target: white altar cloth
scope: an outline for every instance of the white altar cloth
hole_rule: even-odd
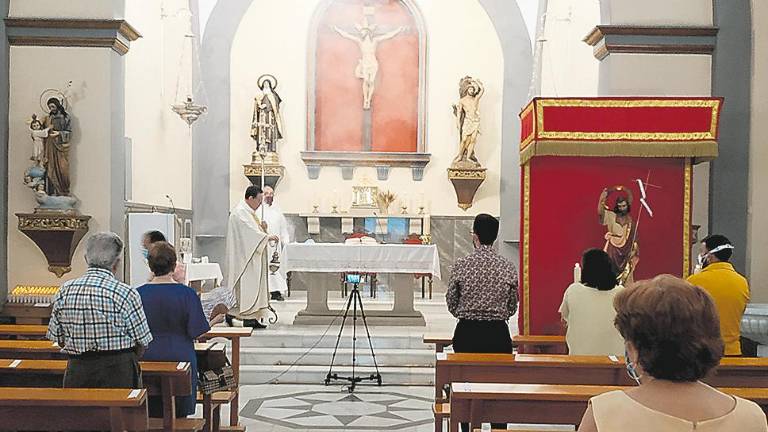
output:
[[[186,265],[186,283],[188,284],[194,281],[212,280],[216,280],[216,285],[220,285],[223,279],[223,275],[220,267],[218,263],[190,263]]]
[[[439,256],[436,245],[390,244],[377,244],[373,245],[332,243],[291,243],[286,246],[282,259],[281,272],[327,272],[331,273],[352,272],[385,273],[431,274],[436,278],[441,279]]]

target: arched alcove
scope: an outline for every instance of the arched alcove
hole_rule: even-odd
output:
[[[426,33],[420,11],[410,0],[325,0],[318,5],[311,21],[307,41],[307,144],[302,156],[307,165],[418,166],[422,168],[429,160],[426,154],[424,131],[425,119]]]

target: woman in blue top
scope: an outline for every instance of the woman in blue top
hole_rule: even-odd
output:
[[[149,282],[137,289],[141,297],[143,306],[153,338],[142,359],[149,361],[183,361],[191,363],[191,396],[176,397],[176,417],[184,417],[194,413],[197,378],[197,370],[194,340],[211,329],[204,314],[200,300],[192,288],[174,281],[172,275],[176,265],[176,251],[168,242],[156,242],[149,248],[148,263],[154,276]],[[162,417],[162,401],[160,397],[151,397],[149,403],[149,417]]]

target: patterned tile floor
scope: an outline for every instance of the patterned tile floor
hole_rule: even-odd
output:
[[[434,430],[431,409],[433,388],[425,386],[392,386],[358,385],[354,393],[350,393],[340,385],[281,385],[247,385],[241,387],[241,423],[251,431],[266,432],[301,431],[387,431],[426,432]]]
[[[250,432],[324,431],[356,432],[371,431],[429,432],[434,431],[431,407],[434,394],[431,386],[379,386],[362,384],[351,394],[340,385],[302,385],[279,384],[275,385],[246,385],[241,387],[240,421]],[[532,425],[508,425],[513,429],[557,431],[575,431],[574,426]],[[223,406],[221,419],[228,419],[228,406]]]

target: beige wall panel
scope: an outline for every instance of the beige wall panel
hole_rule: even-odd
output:
[[[11,0],[9,12],[9,16],[14,17],[40,17],[63,18],[122,18],[125,7],[126,0]],[[157,3],[161,2],[154,0],[148,1],[142,0],[127,0],[128,3],[134,2],[143,4]]]
[[[172,15],[161,17],[161,2],[133,1],[126,3],[126,19],[141,30],[143,37],[133,42],[126,58],[126,116],[125,135],[132,140],[132,192],[131,201],[155,205],[171,206],[165,195],[172,196],[175,206],[182,208],[191,208],[191,135],[187,124],[171,111],[170,106],[185,98],[192,88],[192,61],[189,38],[184,37],[189,27],[189,16],[185,11],[187,0],[166,0],[162,2],[166,11],[173,11]],[[177,86],[181,90],[177,96]]]
[[[645,0],[641,1],[633,0],[600,0],[603,10],[608,15],[602,17],[601,24],[628,25],[635,26],[639,25],[686,26],[710,26],[713,22],[713,11],[712,0]]]

